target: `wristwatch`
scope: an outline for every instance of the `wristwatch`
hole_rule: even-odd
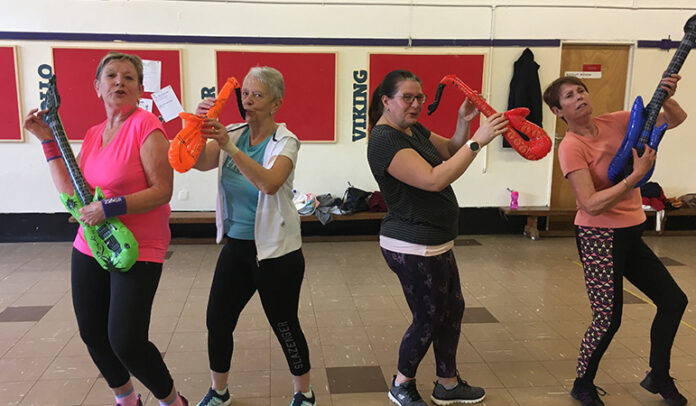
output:
[[[472,139],[469,139],[466,143],[465,145],[473,152],[476,153],[480,150],[480,144]]]

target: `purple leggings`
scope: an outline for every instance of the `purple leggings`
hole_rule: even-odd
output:
[[[389,267],[399,278],[408,304],[413,316],[413,320],[403,337],[399,350],[398,371],[410,378],[415,377],[418,366],[432,342],[434,349],[437,376],[447,378],[456,376],[456,355],[465,303],[462,294],[457,266],[452,250],[440,255],[429,257],[398,253],[382,249],[382,253]]]

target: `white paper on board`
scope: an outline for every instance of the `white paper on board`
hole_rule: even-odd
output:
[[[164,88],[151,94],[153,100],[160,112],[165,122],[171,121],[173,119],[178,117],[179,113],[184,111],[181,104],[170,85],[169,85]]]
[[[143,66],[143,83],[145,92],[155,92],[161,90],[161,76],[162,62],[154,60],[142,60]]]
[[[153,108],[153,101],[152,99],[142,98],[139,101],[139,107],[150,112],[152,112]]]

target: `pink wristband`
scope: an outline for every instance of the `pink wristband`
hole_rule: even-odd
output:
[[[60,158],[62,157],[59,149],[55,140],[45,140],[41,142],[43,149],[47,162],[49,162],[54,159]]]

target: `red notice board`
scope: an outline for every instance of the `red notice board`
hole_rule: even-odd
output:
[[[464,99],[463,93],[452,86],[445,87],[438,109],[431,116],[427,116],[427,107],[434,99],[439,82],[445,75],[454,74],[475,91],[481,91],[482,87],[484,62],[484,55],[438,55],[370,54],[369,89],[370,98],[375,89],[386,75],[393,70],[400,69],[408,70],[416,74],[423,83],[423,91],[427,96],[427,100],[423,107],[419,121],[433,132],[448,138],[453,135],[456,125],[458,109]],[[471,135],[475,132],[479,124],[478,118],[471,124]]]
[[[59,94],[61,98],[59,113],[67,135],[70,140],[82,140],[86,132],[91,126],[101,123],[106,117],[103,103],[96,95],[94,88],[94,83],[97,67],[102,57],[108,53],[111,49],[53,48],[54,73],[56,74]],[[161,87],[172,86],[174,92],[182,103],[180,56],[179,50],[129,50],[117,49],[118,52],[139,55],[142,59],[162,61]],[[182,129],[182,121],[178,117],[164,124],[167,138],[171,139]],[[153,104],[153,114],[160,116],[157,107]],[[151,98],[150,93],[144,92],[142,98]]]
[[[302,141],[327,142],[335,142],[335,118],[336,70],[336,53],[282,53],[217,51],[217,89],[220,89],[228,77],[233,76],[241,83],[251,67],[258,66],[268,66],[278,69],[283,75],[285,86],[285,95],[283,103],[275,117],[275,122],[285,122],[290,130]],[[224,124],[242,121],[236,105],[236,100],[230,100],[225,106],[220,116],[220,121]]]
[[[22,141],[23,137],[22,132],[18,88],[15,47],[0,47],[0,141]]]

